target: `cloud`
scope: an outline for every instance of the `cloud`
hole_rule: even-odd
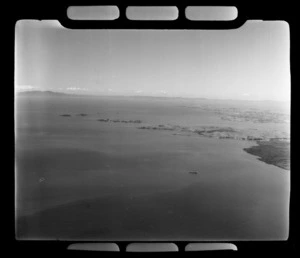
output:
[[[155,94],[159,94],[159,95],[163,94],[164,95],[168,93],[168,91],[164,90],[158,90],[152,93]]]
[[[85,88],[73,87],[68,87],[67,90],[76,91],[86,91],[89,89]]]
[[[15,86],[16,90],[22,90],[20,91],[25,90],[26,91],[27,90],[31,90],[38,89],[40,88],[35,86],[29,85],[17,85]]]

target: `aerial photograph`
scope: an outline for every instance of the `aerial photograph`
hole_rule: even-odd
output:
[[[56,20],[19,20],[15,28],[15,237],[19,240],[153,241],[286,240],[289,234],[290,170],[290,94],[289,25],[280,21],[247,21],[241,28],[226,30],[74,30],[65,28]]]

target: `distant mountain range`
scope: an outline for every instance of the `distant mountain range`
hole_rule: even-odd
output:
[[[178,97],[158,96],[136,95],[130,95],[126,96],[122,95],[101,95],[85,94],[81,94],[67,93],[51,91],[44,91],[34,90],[32,91],[26,91],[18,92],[17,95],[20,96],[30,96],[45,97],[49,96],[58,97],[60,96],[65,97],[109,97],[116,98],[125,97],[129,98],[150,99],[180,99],[199,100],[203,100],[224,101],[236,101],[263,102],[284,102],[285,104],[285,101],[268,100],[249,100],[227,99],[215,99],[211,98],[195,97],[194,98],[188,97]]]
[[[31,96],[44,97],[51,96],[55,97],[59,96],[68,97],[111,97],[116,98],[125,97],[130,98],[149,99],[186,99],[183,97],[171,97],[161,96],[133,95],[124,96],[122,95],[102,95],[82,94],[76,94],[59,92],[51,91],[44,91],[34,90],[32,91],[28,91],[18,92],[17,95],[20,96]],[[193,98],[196,99],[206,100],[206,98]]]
[[[76,95],[59,92],[49,91],[24,91],[22,92],[18,92],[17,95],[22,96],[76,96]]]

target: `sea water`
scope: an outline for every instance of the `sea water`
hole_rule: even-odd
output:
[[[288,238],[288,222],[290,183],[290,171],[260,161],[242,149],[256,144],[253,142],[205,137],[192,133],[177,134],[173,131],[153,130],[141,130],[141,126],[157,125],[179,126],[193,128],[204,126],[230,126],[235,128],[286,131],[288,126],[279,123],[269,124],[255,124],[248,121],[234,122],[221,119],[215,108],[227,108],[232,102],[200,100],[130,97],[24,97],[17,97],[16,114],[16,231],[18,239],[107,240],[280,240]],[[141,120],[141,123],[102,122],[98,119]],[[233,105],[241,109],[252,105],[240,101]],[[278,105],[269,105],[269,110],[280,109]],[[67,113],[71,116],[60,116]],[[188,173],[195,170],[196,174]]]

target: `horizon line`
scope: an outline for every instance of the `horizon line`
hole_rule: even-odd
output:
[[[109,94],[104,94],[82,93],[77,93],[71,92],[73,93],[63,91],[43,90],[18,90],[20,91],[15,90],[15,94],[24,93],[31,93],[35,92],[46,93],[44,92],[73,96],[100,97],[136,97],[157,98],[166,98],[173,99],[177,98],[184,99],[192,99],[213,100],[217,100],[224,101],[228,100],[237,101],[254,101],[262,102],[260,101],[277,102],[291,102],[291,100],[280,100],[264,99],[258,100],[260,99],[243,99],[223,98],[225,99],[219,98],[215,98],[203,97],[197,96],[199,97],[185,96],[180,96],[160,95],[129,95],[115,94],[117,95]]]

